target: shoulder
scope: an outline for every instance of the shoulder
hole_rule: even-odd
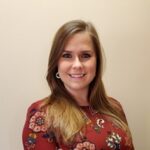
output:
[[[122,106],[120,102],[114,98],[112,97],[108,97],[108,102],[109,100],[110,105],[119,111],[122,111]]]
[[[26,120],[32,120],[32,118],[36,119],[37,118],[40,116],[43,118],[45,118],[46,114],[45,109],[44,111],[43,107],[46,103],[48,99],[49,98],[43,98],[45,99],[38,100],[34,102],[28,107],[27,111]]]
[[[127,121],[125,113],[121,104],[119,101],[112,97],[108,97],[108,100],[110,104],[114,109],[117,113],[118,111],[118,113],[123,120],[127,123]]]
[[[26,120],[28,124],[27,123],[28,128],[35,132],[44,131],[42,132],[46,131],[46,123],[45,121],[46,113],[42,107],[46,102],[46,98],[45,98],[41,100],[38,100],[30,105],[27,111],[27,116]]]
[[[44,107],[47,102],[47,100],[49,99],[45,98],[44,99],[38,100],[31,104],[28,109],[26,117],[26,119],[23,130],[22,134],[22,138],[24,147],[24,149],[32,150],[31,149],[37,150],[42,149],[55,149],[54,146],[55,146],[54,143],[50,142],[53,140],[49,137],[48,131],[47,133],[48,125],[46,119],[46,113],[44,108],[43,110],[43,105]]]
[[[44,98],[40,100],[38,100],[32,103],[28,108],[28,113],[30,113],[32,111],[41,111],[42,106],[45,104],[48,99],[47,97],[45,98]]]

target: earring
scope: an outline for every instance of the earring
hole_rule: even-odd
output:
[[[57,71],[56,76],[56,78],[60,79],[59,73]]]

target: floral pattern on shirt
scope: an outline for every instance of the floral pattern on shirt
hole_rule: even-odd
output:
[[[43,112],[37,111],[30,119],[29,124],[29,128],[33,130],[34,132],[38,132],[43,131],[44,133],[47,129],[47,125],[45,121],[46,114]]]
[[[35,147],[37,135],[34,133],[30,133],[28,136],[27,140],[25,144],[27,148],[27,150],[30,150],[34,148]]]
[[[84,141],[86,142],[78,143],[77,143],[76,147],[72,150],[96,150],[95,145],[92,143],[88,141]]]
[[[72,145],[69,146],[65,145],[59,145],[56,140],[55,135],[53,132],[49,132],[47,131],[48,127],[45,119],[46,115],[43,111],[35,109],[33,109],[29,112],[28,127],[29,131],[26,137],[26,140],[24,144],[26,148],[26,150],[32,150],[36,149],[37,140],[38,138],[38,143],[41,138],[43,142],[43,138],[50,144],[52,143],[56,145],[56,148],[54,149],[61,150],[65,150],[61,147],[64,146],[69,150],[115,150],[120,150],[121,148],[121,143],[122,139],[121,135],[116,131],[121,129],[113,130],[111,129],[114,128],[116,129],[116,127],[114,126],[110,126],[113,128],[109,128],[108,129],[107,122],[106,118],[100,115],[92,116],[93,118],[91,119],[89,118],[85,127],[85,129],[88,127],[90,130],[90,132],[96,133],[96,137],[97,135],[100,137],[99,135],[103,134],[103,130],[108,135],[104,138],[105,142],[103,146],[98,148],[97,143],[96,143],[86,135],[86,130],[84,131],[81,130],[73,142]]]
[[[30,113],[29,125],[28,128],[31,129],[31,132],[29,133],[25,144],[27,149],[28,150],[34,149],[36,144],[38,133],[41,133],[41,137],[47,139],[49,143],[50,142],[53,142],[53,139],[50,138],[53,138],[50,133],[49,135],[47,132],[47,124],[45,120],[46,115],[45,112],[36,110],[37,109],[32,109]]]
[[[114,132],[108,132],[108,136],[106,140],[107,144],[107,146],[114,150],[120,150],[120,147],[121,137],[119,136],[120,135]]]
[[[104,119],[101,119],[99,118],[95,121],[97,122],[93,125],[93,129],[97,132],[98,132],[102,131],[100,130],[104,128],[104,123],[105,123]]]

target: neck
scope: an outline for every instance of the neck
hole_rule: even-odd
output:
[[[87,98],[80,96],[76,96],[75,99],[77,102],[79,106],[88,106],[89,104]]]
[[[89,105],[88,100],[88,90],[86,89],[80,90],[76,91],[78,90],[74,91],[76,90],[66,89],[70,92],[68,93],[71,93],[71,96],[72,94],[79,106],[88,106]]]

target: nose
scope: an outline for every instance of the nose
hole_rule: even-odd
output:
[[[73,62],[72,67],[72,68],[76,69],[84,67],[83,66],[83,65],[79,57],[76,57]]]

